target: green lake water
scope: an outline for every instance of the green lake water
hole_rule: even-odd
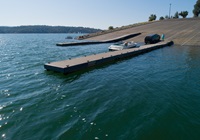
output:
[[[71,41],[64,39],[69,35],[63,34],[0,34],[0,135],[0,139],[5,140],[92,140],[96,139],[107,140],[200,140],[200,47],[196,46],[176,46],[162,48],[148,53],[97,68],[68,75],[63,75],[58,73],[46,71],[43,66],[45,63],[73,58],[96,53],[107,52],[110,44],[90,45],[86,46],[66,47],[58,47],[54,45],[60,42]],[[70,36],[77,36],[75,33]]]

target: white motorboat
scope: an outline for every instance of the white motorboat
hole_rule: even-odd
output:
[[[134,42],[119,42],[121,43],[117,43],[113,44],[107,48],[111,51],[116,51],[126,49],[137,47],[138,47],[138,44]]]

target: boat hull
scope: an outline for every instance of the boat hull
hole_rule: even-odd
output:
[[[109,51],[117,51],[126,49],[133,48],[138,46],[137,43],[129,42],[128,43],[118,44],[114,44],[109,47],[108,46]]]

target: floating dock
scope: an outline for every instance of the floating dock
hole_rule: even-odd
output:
[[[166,42],[164,41],[156,44],[152,44],[141,46],[138,48],[127,49],[119,51],[108,52],[106,53],[96,54],[88,56],[71,59],[57,62],[51,62],[44,65],[44,68],[47,70],[58,72],[65,74],[71,73],[93,67],[116,61],[130,57],[145,53],[153,50],[167,46],[169,46],[173,45],[173,41]]]
[[[61,43],[55,44],[58,46],[71,46],[86,45],[99,44],[108,43],[112,43],[122,41],[127,39],[132,38],[141,34],[142,33],[133,33],[131,34],[127,34],[116,38],[107,40],[99,41],[86,41],[82,42],[84,41],[80,42],[73,42]]]

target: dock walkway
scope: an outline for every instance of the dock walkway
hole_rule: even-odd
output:
[[[137,55],[154,50],[165,46],[169,46],[173,45],[173,42],[171,41],[167,42],[163,41],[156,44],[153,44],[141,46],[138,48],[127,49],[119,51],[116,51],[98,54],[82,57],[66,60],[57,62],[53,62],[45,64],[44,67],[47,70],[58,72],[65,74],[71,73],[77,71],[78,71],[89,68],[90,67],[98,66],[103,64],[119,60],[129,57]]]

